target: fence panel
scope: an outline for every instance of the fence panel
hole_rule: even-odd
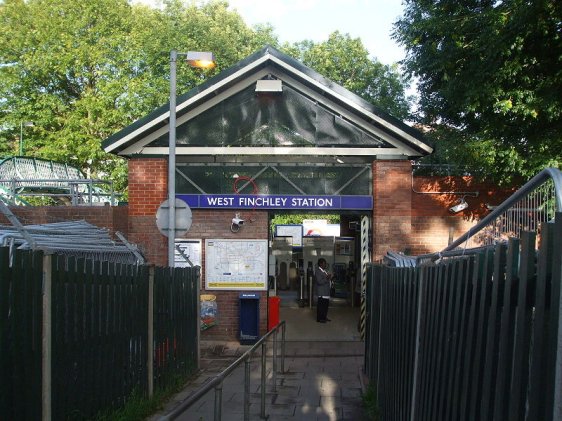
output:
[[[41,418],[41,390],[42,374],[41,370],[42,320],[41,283],[42,279],[42,254],[23,250],[13,256],[13,263],[11,267],[9,248],[0,248],[0,419],[36,420]]]
[[[553,230],[554,234],[550,237],[553,244],[552,260],[548,262],[548,266],[546,269],[548,276],[547,281],[547,286],[550,286],[550,300],[549,305],[550,310],[548,336],[548,342],[546,348],[546,361],[545,368],[546,378],[544,391],[546,401],[545,410],[548,415],[544,418],[547,420],[553,419],[558,420],[562,419],[562,363],[560,360],[562,357],[562,324],[560,318],[562,315],[562,295],[561,291],[562,277],[562,213],[556,214],[556,223]],[[550,284],[548,281],[550,277]]]
[[[510,239],[508,245],[503,306],[500,325],[500,336],[496,386],[495,390],[494,403],[493,419],[507,419],[507,412],[509,389],[511,382],[511,372],[509,369],[512,359],[513,343],[513,339],[515,324],[515,309],[513,304],[518,281],[519,239]]]
[[[547,420],[560,419],[562,383],[560,310],[562,309],[560,287],[562,280],[562,216],[557,214],[556,222],[542,227],[540,248],[535,250],[536,233],[524,232],[520,239],[510,239],[508,244],[498,244],[471,256],[460,257],[416,268],[399,268],[372,264],[368,269],[367,304],[366,373],[376,385],[381,420]]]
[[[52,409],[53,419],[75,418],[80,419],[90,418],[101,410],[109,410],[122,406],[134,391],[145,393],[147,384],[146,371],[147,305],[144,301],[148,291],[147,269],[142,266],[103,263],[71,257],[57,256],[53,266],[53,366]]]
[[[493,397],[492,388],[496,381],[496,375],[495,366],[497,368],[500,324],[501,322],[501,311],[503,304],[501,299],[505,286],[505,277],[506,255],[507,248],[500,244],[495,247],[493,258],[493,263],[492,288],[488,322],[486,329],[486,354],[483,369],[483,380],[481,399],[481,404],[479,410],[479,419],[491,419],[492,415],[493,401]],[[485,333],[481,332],[482,336]]]
[[[535,307],[536,311],[533,323],[532,354],[531,367],[529,381],[529,396],[528,419],[547,419],[546,408],[552,407],[552,403],[547,397],[553,394],[552,383],[548,381],[547,370],[549,366],[548,361],[556,361],[548,354],[547,345],[554,342],[557,335],[552,335],[551,326],[554,322],[552,313],[544,310],[552,307],[556,303],[551,303],[549,299],[555,296],[554,289],[560,286],[551,285],[553,264],[556,260],[554,253],[555,228],[553,224],[548,224],[541,234],[543,240],[537,262],[537,269]],[[557,232],[558,236],[562,237],[562,232]]]
[[[192,373],[196,370],[198,346],[196,333],[200,327],[197,311],[199,268],[177,268],[173,270],[166,268],[155,268],[154,291],[154,340],[155,344],[154,369],[155,387],[165,388]]]
[[[148,266],[117,264],[55,255],[52,264],[52,314],[51,409],[52,419],[86,419],[122,406],[133,393],[147,395],[148,377]],[[42,418],[42,325],[43,297],[42,293],[43,253],[18,250],[2,247],[0,251],[0,420],[36,420]],[[184,380],[197,368],[199,317],[197,313],[199,268],[156,268],[157,304],[154,311],[161,322],[154,329],[155,342],[167,345],[165,357],[161,359],[163,348],[156,349],[152,359],[155,365],[164,362],[157,373],[157,383],[163,388],[179,380]]]

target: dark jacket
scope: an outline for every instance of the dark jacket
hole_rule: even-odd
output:
[[[330,288],[331,284],[329,275],[318,266],[315,271],[315,277],[316,295],[321,296],[325,296],[330,297]]]

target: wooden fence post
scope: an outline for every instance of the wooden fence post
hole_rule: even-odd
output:
[[[50,421],[52,413],[51,397],[51,390],[52,374],[51,370],[52,356],[52,320],[51,316],[52,302],[52,254],[44,254],[42,265],[43,288],[42,309],[43,314],[42,337],[42,421]]]
[[[154,391],[154,365],[153,361],[154,351],[154,340],[153,336],[154,332],[154,319],[153,315],[154,309],[154,274],[155,270],[154,265],[149,266],[148,287],[148,321],[147,344],[147,366],[148,388],[148,394],[149,398],[152,398]]]

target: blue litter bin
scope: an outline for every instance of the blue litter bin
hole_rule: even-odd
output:
[[[239,297],[240,319],[239,323],[240,329],[239,339],[241,344],[247,345],[248,344],[255,344],[259,339],[259,294],[255,293],[241,293]]]

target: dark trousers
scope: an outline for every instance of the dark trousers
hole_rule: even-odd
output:
[[[327,316],[329,304],[329,299],[320,297],[318,297],[317,308],[317,321],[326,320],[327,320]]]

